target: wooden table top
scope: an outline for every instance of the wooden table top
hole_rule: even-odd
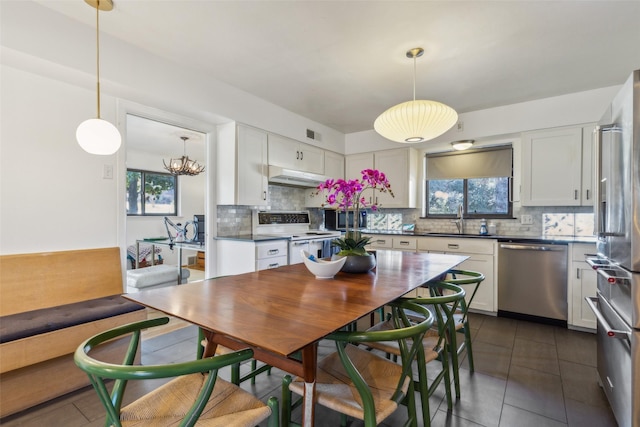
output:
[[[378,250],[377,255],[377,268],[366,274],[339,273],[332,279],[318,280],[301,264],[173,286],[123,295],[128,299],[200,326],[205,329],[231,337],[280,356],[288,356],[340,328],[390,302],[463,262],[466,256]]]

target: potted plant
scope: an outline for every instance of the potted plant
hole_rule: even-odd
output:
[[[384,173],[374,169],[366,169],[361,171],[361,179],[346,180],[342,179],[329,179],[317,187],[317,194],[326,192],[326,199],[322,206],[334,206],[345,211],[354,210],[353,220],[349,223],[349,215],[347,215],[347,224],[345,237],[332,241],[332,245],[341,248],[337,256],[358,257],[364,257],[360,259],[348,259],[343,268],[345,272],[359,272],[368,271],[375,266],[375,258],[364,247],[369,243],[370,237],[363,237],[358,226],[359,218],[361,209],[369,209],[376,211],[379,206],[375,203],[368,203],[363,193],[368,190],[388,193],[394,197],[390,184]]]

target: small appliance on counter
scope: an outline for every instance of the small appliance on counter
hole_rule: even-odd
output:
[[[325,209],[324,215],[325,219],[325,228],[328,230],[336,230],[345,231],[349,225],[351,228],[353,224],[353,218],[356,212],[352,210],[347,211],[330,209]],[[367,228],[367,214],[366,210],[360,210],[359,215],[358,228],[361,229]]]

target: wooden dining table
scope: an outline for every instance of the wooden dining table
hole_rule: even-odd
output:
[[[260,271],[127,294],[125,298],[197,325],[206,332],[207,341],[204,357],[214,355],[218,344],[235,350],[250,347],[254,352],[254,358],[304,379],[305,385],[302,420],[304,426],[314,426],[314,401],[318,342],[328,334],[342,328],[411,291],[428,281],[436,279],[465,260],[466,256],[380,250],[376,251],[377,267],[368,273],[354,274],[340,272],[332,279],[316,279],[302,263]],[[298,351],[300,356],[293,357]]]

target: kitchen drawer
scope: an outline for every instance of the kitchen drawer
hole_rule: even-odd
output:
[[[393,238],[388,235],[373,235],[367,247],[369,249],[393,249]]]
[[[395,249],[411,251],[417,251],[417,238],[413,237],[392,237],[392,248]]]
[[[570,244],[571,248],[571,259],[574,261],[579,261],[584,262],[587,256],[594,256],[597,251],[595,243],[591,244],[579,243]]]
[[[455,237],[451,238],[431,237],[426,237],[418,239],[418,250],[423,251],[445,252],[452,253],[477,254],[494,254],[495,240],[490,239],[470,238],[459,238]]]
[[[275,240],[273,241],[261,242],[257,243],[255,248],[256,252],[256,258],[258,261],[263,259],[284,256],[285,260],[283,265],[287,265],[286,257],[287,259],[287,248],[288,244],[286,240]]]
[[[260,259],[256,260],[256,271],[270,269],[288,265],[288,260],[286,255],[282,256]]]

